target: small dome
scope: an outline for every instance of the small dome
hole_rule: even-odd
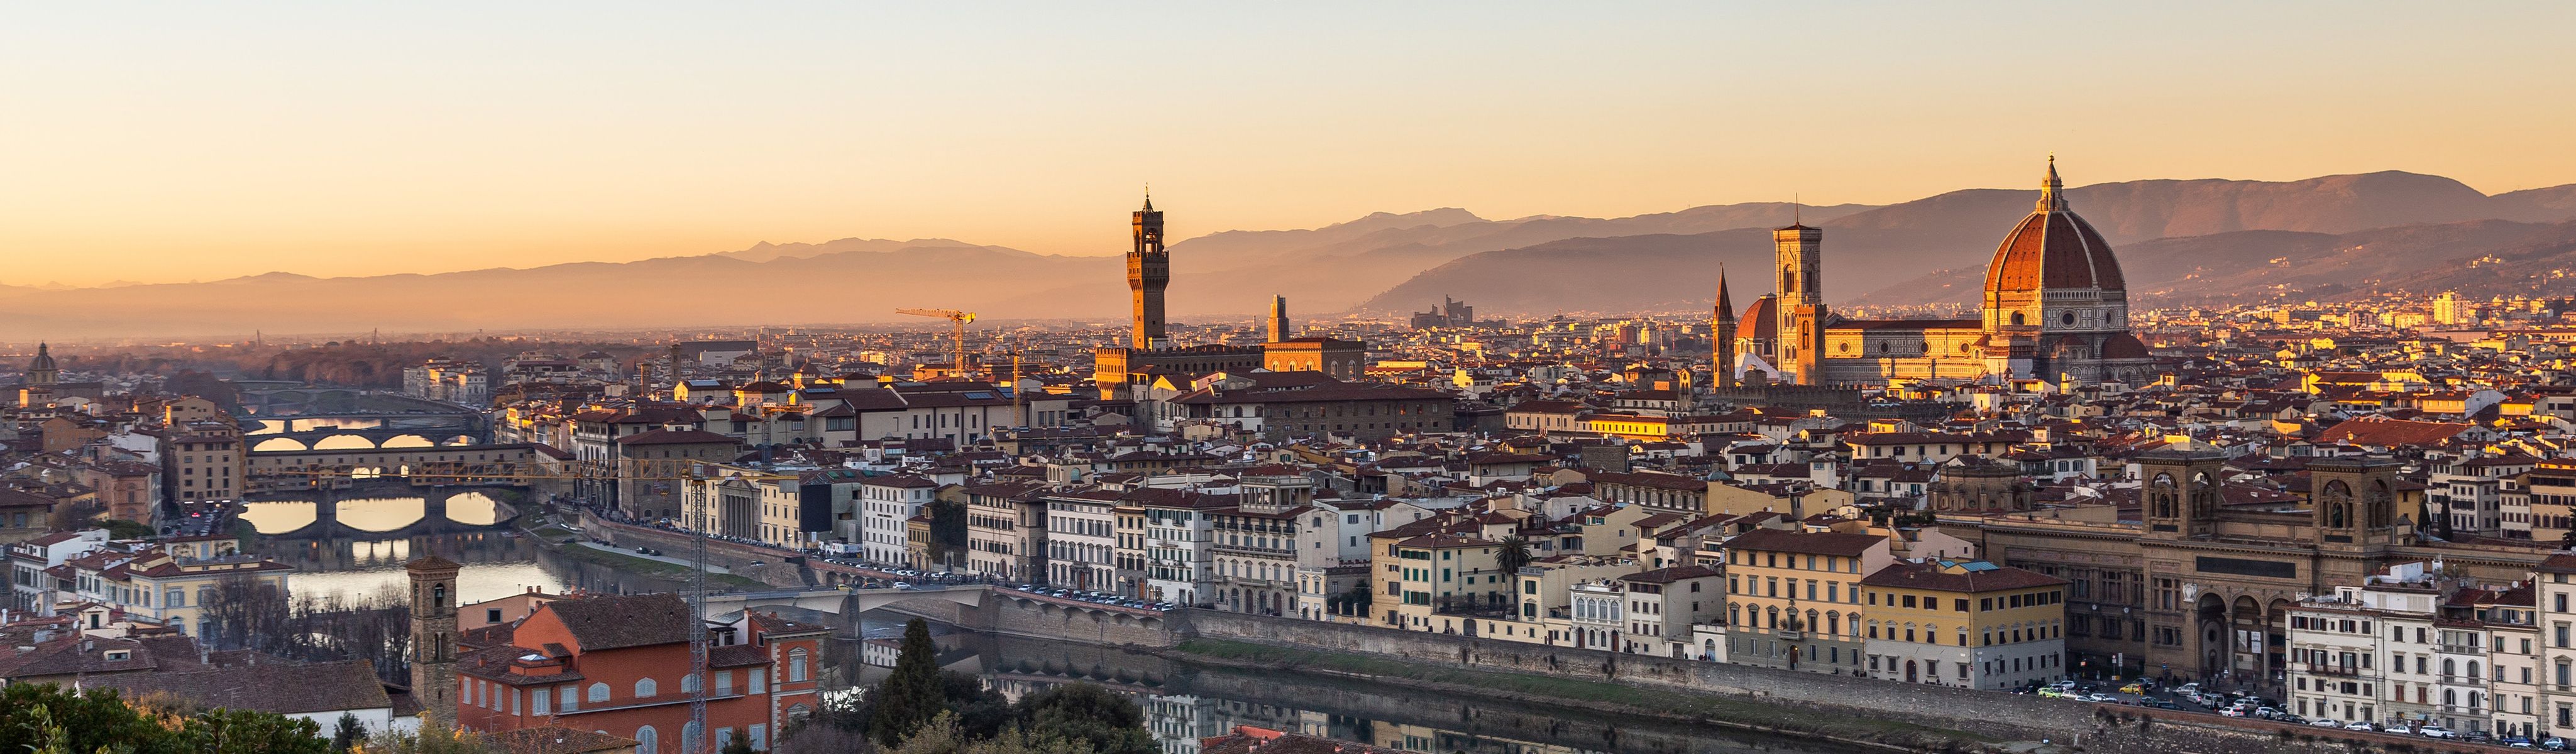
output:
[[[2052,158],[2037,207],[2004,238],[1991,262],[1986,283],[1988,293],[2048,289],[2085,288],[2125,291],[2124,279],[2110,245],[2094,228],[2067,207]]]
[[[48,344],[40,343],[38,352],[28,366],[27,371],[32,372],[53,371],[57,370],[56,360],[50,355]]]

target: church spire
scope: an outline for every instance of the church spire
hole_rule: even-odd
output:
[[[2068,210],[2063,194],[2063,183],[2055,167],[2053,153],[2048,158],[2046,174],[2042,184],[2042,194],[2035,208],[2037,212],[2062,212]]]
[[[1153,211],[1150,195],[1150,184],[1146,184],[1144,191],[1144,198],[1142,211],[1149,212]]]
[[[1722,315],[1731,316],[1734,311],[1727,282],[1723,262],[1721,268],[1717,288],[1716,306],[1720,311]]]

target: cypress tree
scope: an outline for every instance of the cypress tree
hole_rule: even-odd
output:
[[[933,644],[926,621],[916,618],[908,622],[897,662],[891,674],[870,693],[868,700],[873,707],[869,728],[870,737],[886,746],[895,746],[944,710],[944,686],[939,676]]]

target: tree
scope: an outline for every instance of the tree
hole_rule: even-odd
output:
[[[196,709],[192,703],[178,699],[152,703],[124,700],[116,691],[98,688],[76,693],[54,685],[12,684],[0,688],[0,752],[34,752],[38,754],[86,754],[97,752],[133,754],[328,754],[331,743],[313,722],[274,714],[230,709]]]
[[[390,730],[380,733],[363,743],[359,748],[363,754],[497,754],[503,749],[476,733],[458,731],[442,725],[427,725],[412,733]]]
[[[1500,543],[1500,547],[1497,557],[1500,569],[1504,575],[1515,575],[1532,561],[1528,541],[1516,533],[1505,537]]]
[[[332,737],[332,747],[335,752],[346,752],[366,740],[366,733],[363,726],[353,714],[345,712],[338,718]]]
[[[882,744],[892,746],[904,740],[944,710],[944,689],[936,663],[935,650],[926,621],[916,618],[908,622],[896,665],[890,675],[868,694],[873,711],[869,722],[870,736]]]
[[[737,735],[731,737],[720,750],[720,754],[754,754],[748,736]]]
[[[156,532],[148,525],[131,520],[119,519],[109,519],[101,523],[102,528],[106,529],[111,539],[138,539],[152,536]]]
[[[899,744],[888,747],[889,754],[1099,754],[1088,742],[1053,738],[1019,729],[1009,729],[989,739],[977,739],[963,733],[954,715],[942,714],[925,725],[922,729]]]
[[[1024,697],[1019,706],[1021,729],[1042,739],[1086,743],[1099,754],[1157,754],[1161,749],[1145,728],[1143,714],[1133,701],[1091,683],[1071,683],[1053,687]]]

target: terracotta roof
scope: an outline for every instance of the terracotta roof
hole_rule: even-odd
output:
[[[686,605],[677,594],[657,593],[644,595],[600,596],[547,602],[538,609],[552,612],[566,625],[584,652],[689,641],[690,621]]]
[[[311,713],[392,707],[383,683],[366,660],[317,663],[255,664],[180,673],[125,673],[85,680],[88,685],[119,687],[130,697],[162,692],[205,706],[284,714]]]
[[[1970,593],[2035,588],[2068,584],[2065,580],[2025,569],[1974,562],[1958,572],[1947,572],[1939,562],[1900,562],[1883,568],[1863,578],[1861,583],[1868,586]]]
[[[1756,299],[1746,310],[1737,325],[1736,337],[1740,339],[1770,340],[1775,338],[1778,324],[1777,320],[1776,297],[1772,295],[1765,295]]]
[[[1728,540],[1726,546],[1732,550],[1770,551],[1842,556],[1859,556],[1886,542],[1886,538],[1867,534],[1817,532],[1813,533],[1774,529],[1757,529]]]

